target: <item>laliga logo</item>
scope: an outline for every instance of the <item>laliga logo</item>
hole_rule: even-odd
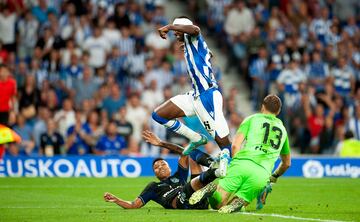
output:
[[[324,168],[322,164],[318,161],[314,160],[308,160],[303,166],[302,168],[303,174],[305,178],[322,178],[324,175]]]

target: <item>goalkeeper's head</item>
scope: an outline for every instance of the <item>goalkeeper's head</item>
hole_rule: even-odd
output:
[[[282,103],[280,99],[277,95],[271,94],[267,96],[263,99],[261,111],[263,113],[270,113],[276,115],[277,115],[280,113],[282,105]]]

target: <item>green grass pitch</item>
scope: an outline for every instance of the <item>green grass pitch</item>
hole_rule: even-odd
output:
[[[102,194],[107,191],[127,200],[133,200],[142,190],[147,183],[155,178],[146,177],[133,179],[127,178],[17,178],[0,178],[0,221],[109,221],[126,222],[147,221],[181,222],[194,221],[200,222],[243,221],[324,221],[328,220],[345,221],[360,221],[360,179],[314,179],[292,178],[280,178],[269,197],[264,209],[256,212],[254,202],[246,209],[249,214],[238,213],[230,215],[221,215],[214,211],[202,211],[166,210],[154,203],[149,204],[141,209],[133,210],[124,210],[114,204],[103,202]]]

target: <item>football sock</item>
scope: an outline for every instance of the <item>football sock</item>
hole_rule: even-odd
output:
[[[183,190],[186,196],[186,200],[187,199],[195,192],[191,185],[190,181],[189,183],[186,183]]]
[[[186,137],[191,141],[197,141],[201,140],[201,135],[192,130],[185,125],[183,123],[176,119],[174,120],[168,120],[160,116],[155,112],[152,113],[152,118],[157,122],[163,125],[167,128],[173,131]]]
[[[215,171],[216,173],[216,169],[210,169],[200,174],[200,178],[199,179],[201,183],[205,185],[215,180],[217,177]]]
[[[192,151],[191,152],[189,156],[194,160],[194,161],[203,166],[209,167],[212,162],[214,161],[212,157],[208,154],[201,151],[201,150],[196,149]]]

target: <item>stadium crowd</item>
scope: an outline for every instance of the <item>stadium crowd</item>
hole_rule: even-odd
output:
[[[360,133],[360,7],[360,1],[354,0],[309,0],[305,1],[289,0],[251,0],[247,1],[217,0],[204,0],[200,1],[188,0],[189,8],[196,17],[198,22],[209,28],[209,33],[216,37],[223,50],[229,57],[228,67],[235,67],[240,75],[248,82],[251,89],[251,100],[254,110],[258,110],[262,98],[269,93],[276,93],[283,99],[284,108],[280,116],[291,135],[290,139],[294,147],[299,147],[301,153],[313,153],[337,154],[345,143],[359,147]]]
[[[6,0],[1,2],[0,23],[0,123],[10,126],[23,138],[22,144],[9,144],[7,155],[40,155],[51,156],[57,154],[82,155],[92,153],[98,155],[114,154],[152,156],[168,153],[164,150],[142,143],[141,134],[144,128],[154,131],[160,138],[183,145],[187,143],[186,139],[167,130],[153,121],[150,115],[155,107],[174,95],[185,93],[191,89],[183,55],[173,37],[164,40],[157,34],[157,29],[171,21],[165,15],[164,0],[104,0],[98,1]],[[354,4],[346,4],[339,0],[284,1],[266,0],[235,1],[227,0],[188,0],[187,4],[199,23],[207,26],[206,38],[213,34],[229,57],[228,67],[237,66],[240,75],[250,82],[254,109],[259,109],[259,103],[268,92],[277,92],[283,99],[285,108],[281,116],[290,132],[292,145],[300,148],[301,153],[334,153],[339,142],[344,140],[346,130],[351,130],[356,139],[360,140],[360,83],[360,39],[359,20],[360,4],[356,1],[346,1]],[[225,111],[232,136],[242,120],[241,104],[237,104],[236,95],[241,93],[241,89],[231,88],[225,94]],[[183,118],[187,125],[195,130],[204,132],[199,121],[195,118]],[[221,85],[221,70],[215,67],[217,78]],[[210,151],[215,148],[211,143],[206,148]],[[351,138],[349,131],[346,138]]]
[[[158,34],[157,29],[171,21],[165,15],[164,1],[59,1],[41,0],[35,1],[10,0],[0,2],[0,80],[1,96],[0,107],[1,123],[12,127],[22,138],[21,144],[10,144],[7,150],[7,155],[41,155],[50,156],[58,154],[82,155],[91,153],[99,155],[111,155],[115,154],[147,156],[157,156],[161,153],[159,148],[141,142],[141,134],[144,129],[152,129],[160,138],[183,145],[187,143],[186,138],[167,131],[164,127],[153,121],[150,115],[154,108],[174,95],[185,93],[192,89],[188,78],[183,53],[176,44],[174,35],[164,41]],[[196,130],[201,130],[200,123],[195,117],[183,119],[186,123]],[[240,123],[238,115],[234,118],[234,127]],[[221,78],[221,70],[217,69],[217,79]]]

